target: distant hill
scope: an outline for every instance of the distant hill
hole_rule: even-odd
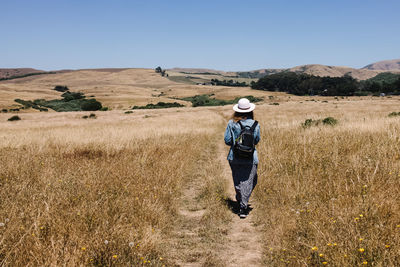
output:
[[[315,64],[310,64],[306,65],[296,66],[291,68],[273,69],[261,69],[249,71],[232,72],[228,72],[209,69],[183,68],[176,68],[168,70],[171,71],[189,74],[201,74],[229,76],[236,76],[239,78],[245,78],[258,79],[267,75],[278,73],[285,71],[300,73],[304,73],[317,76],[341,77],[345,75],[349,75],[354,78],[360,80],[366,80],[371,78],[383,72],[392,72],[396,73],[400,72],[400,67],[397,69],[386,70],[384,69],[370,69],[366,68],[358,69],[342,66],[331,66]]]
[[[178,72],[190,74],[211,74],[224,75],[228,72],[216,70],[212,69],[198,68],[172,68],[167,70],[167,71]]]
[[[349,75],[356,79],[361,80],[365,80],[373,77],[382,72],[378,70],[356,69],[348,67],[336,66],[330,66],[315,64],[311,64],[307,65],[303,65],[290,68],[280,69],[262,69],[246,72],[238,72],[239,77],[260,78],[264,76],[281,72],[286,71],[294,72],[299,73],[304,73],[317,76],[341,77],[345,75]]]
[[[0,68],[0,79],[3,78],[9,78],[17,76],[22,76],[27,74],[36,73],[41,73],[46,71],[29,68]]]
[[[395,70],[400,71],[400,59],[396,59],[392,60],[387,60],[381,61],[367,65],[361,69],[376,70],[392,71]]]

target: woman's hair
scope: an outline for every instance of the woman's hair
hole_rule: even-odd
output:
[[[253,119],[254,121],[254,116],[253,111],[245,113],[234,112],[234,114],[232,116],[233,121],[236,122],[237,122],[244,119]]]

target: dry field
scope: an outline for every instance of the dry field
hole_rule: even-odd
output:
[[[256,244],[244,242],[235,247],[232,229],[241,222],[230,212],[227,182],[230,178],[224,158],[227,151],[223,147],[223,133],[231,111],[229,106],[204,108],[186,108],[162,110],[139,110],[127,115],[120,110],[96,112],[98,119],[81,119],[85,112],[55,113],[22,113],[22,121],[8,122],[9,114],[0,114],[0,265],[12,266],[105,265],[188,266],[219,266],[230,265],[230,258],[252,248]],[[320,101],[305,101],[311,99],[279,95],[283,100],[277,105],[262,104],[257,106],[256,117],[262,128],[262,139],[258,147],[260,157],[259,182],[252,198],[253,210],[247,220],[254,229],[243,231],[243,235],[254,235],[262,250],[262,257],[257,265],[278,266],[352,266],[356,265],[393,266],[400,261],[400,210],[399,206],[400,174],[400,119],[386,116],[393,111],[400,111],[399,98],[347,99]],[[309,118],[317,119],[333,116],[340,121],[337,126],[314,126],[304,130],[300,124]]]
[[[112,109],[128,109],[135,105],[145,105],[149,103],[155,104],[159,102],[179,102],[186,105],[190,105],[189,102],[173,99],[176,98],[188,97],[200,94],[215,94],[215,98],[226,99],[233,99],[237,96],[244,95],[264,96],[264,92],[256,91],[246,88],[215,86],[189,85],[184,83],[171,81],[150,69],[95,69],[93,70],[81,70],[69,72],[34,76],[12,80],[0,81],[0,109],[14,106],[18,106],[13,99],[20,98],[26,100],[31,100],[42,98],[49,100],[60,98],[61,93],[53,90],[56,85],[65,85],[69,87],[71,91],[79,91],[85,93],[86,96],[93,96],[106,106]]]

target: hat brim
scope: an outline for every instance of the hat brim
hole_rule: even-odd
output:
[[[241,113],[247,113],[253,111],[255,108],[255,104],[251,103],[250,104],[250,108],[246,109],[240,109],[238,106],[238,104],[236,104],[233,106],[233,110],[236,112]]]

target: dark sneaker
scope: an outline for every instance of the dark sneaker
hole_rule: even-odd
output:
[[[239,217],[242,219],[246,218],[248,214],[247,213],[246,209],[242,209],[241,207],[239,214]]]

